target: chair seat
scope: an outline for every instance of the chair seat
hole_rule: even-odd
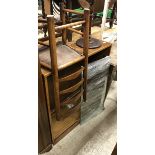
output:
[[[57,57],[58,69],[63,69],[77,62],[82,60],[83,58],[84,60],[84,56],[82,56],[72,49],[65,45],[58,45],[57,48]],[[50,69],[51,69],[51,65],[50,50],[51,49],[48,48],[44,49],[40,51],[39,52],[39,57],[41,64],[42,65]]]

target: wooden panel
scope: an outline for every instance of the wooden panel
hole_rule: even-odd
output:
[[[107,42],[104,42],[101,47],[93,49],[89,49],[88,54],[88,56],[91,56],[99,52],[104,50],[105,49],[109,47],[111,47],[112,44]],[[67,45],[68,46],[79,53],[81,55],[83,55],[83,48],[82,48],[78,46],[73,42],[68,42]]]
[[[52,126],[51,131],[52,129],[52,137],[53,143],[57,143],[60,140],[69,132],[76,126],[79,124],[80,120],[80,107],[77,107],[73,114],[71,112],[70,116],[66,116],[65,119],[58,121],[56,120],[55,116],[54,103],[55,105],[53,98],[54,98],[53,94],[52,81],[52,75],[50,71],[48,69],[42,68],[42,74],[44,78],[44,84],[46,91],[46,95],[49,105],[51,105]],[[80,69],[81,69],[82,63],[83,62],[78,62],[80,63],[77,63],[68,67],[67,68],[60,71],[59,74],[60,77],[64,77],[73,73],[74,73]],[[63,90],[63,88],[67,88],[81,81],[81,75],[78,75],[80,76],[75,79],[74,79],[70,82],[71,81],[63,82],[61,83],[62,87],[61,90]],[[66,110],[70,110],[70,108],[67,109],[62,107],[61,114],[65,116]],[[75,105],[80,103],[81,98],[78,98],[77,101],[71,102],[70,103],[74,104],[75,102]],[[61,96],[65,96],[65,98],[69,97],[70,94],[66,94]],[[82,92],[80,89],[78,92]],[[45,85],[46,82],[46,87]]]
[[[60,136],[66,131],[73,125],[77,122],[79,122],[80,115],[80,111],[78,111],[71,114],[71,115],[67,117],[62,120],[58,121],[56,119],[54,114],[52,117],[52,121],[53,127],[52,131],[54,132],[52,132],[53,138],[54,140],[58,138]]]
[[[40,66],[39,64],[38,77],[38,150],[39,154],[41,152],[47,151],[52,148],[52,144],[51,133],[49,120],[48,116],[48,112],[46,103],[44,90],[43,87],[42,78],[40,70]]]
[[[77,120],[75,123],[65,130],[65,132],[64,132],[53,140],[53,144],[56,144],[58,142],[72,130],[78,125],[79,125],[80,121],[81,120]]]

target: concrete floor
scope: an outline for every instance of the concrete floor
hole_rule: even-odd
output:
[[[74,129],[66,136],[53,147],[52,150],[47,153],[43,154],[46,155],[111,155],[111,153],[116,143],[117,137],[117,86],[117,82],[113,82],[105,102],[105,110],[97,116],[89,121],[82,125],[79,125]],[[116,65],[117,63],[117,52],[116,54],[117,48],[117,42],[114,42],[112,48],[111,52],[112,64]],[[93,35],[97,38],[100,31],[100,27],[94,27],[92,30]],[[73,40],[77,38],[79,36],[77,36],[73,38]],[[115,29],[111,30],[106,30],[109,31],[115,31]]]
[[[117,131],[117,102],[116,100],[117,96],[117,83],[113,82],[110,89],[109,93],[105,102],[105,110],[97,116],[86,123],[82,125],[79,125],[74,129],[66,136],[54,146],[50,152],[43,154],[46,155],[111,155],[111,153],[116,143]]]

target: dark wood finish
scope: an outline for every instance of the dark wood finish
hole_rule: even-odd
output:
[[[43,84],[41,72],[40,65],[39,63],[38,68],[38,152],[41,153],[48,151],[49,151],[52,147],[51,130],[48,116],[48,112],[47,107],[45,95]]]

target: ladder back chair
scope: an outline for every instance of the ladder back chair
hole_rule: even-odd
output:
[[[81,98],[83,95],[83,100],[86,101],[87,97],[86,93],[87,91],[87,78],[88,58],[88,54],[89,32],[89,28],[90,10],[88,9],[84,9],[84,13],[80,13],[73,10],[67,9],[66,10],[63,4],[61,4],[61,15],[62,25],[58,26],[55,27],[54,19],[54,15],[48,15],[47,18],[48,40],[49,38],[49,50],[46,50],[40,53],[39,54],[40,62],[42,66],[47,68],[50,69],[53,76],[53,90],[55,106],[56,116],[56,120],[60,120],[76,110],[78,106],[80,103],[77,105],[75,105],[64,113],[62,115],[62,107],[65,105],[69,105],[69,104],[74,102]],[[83,55],[78,54],[77,52],[67,46],[66,32],[67,30],[80,34],[83,36],[84,40]],[[80,69],[65,76],[61,77],[60,78],[59,71],[79,62],[83,60],[83,65]],[[72,23],[66,24],[66,22],[65,17],[67,13],[80,14],[84,16],[83,20]],[[77,78],[78,76],[82,76],[81,80],[77,83],[70,87],[64,90],[60,89],[63,82],[68,82]],[[62,41],[63,45],[59,46],[57,46],[56,41],[56,31],[62,31]],[[72,27],[76,26],[83,24],[83,32],[77,31]],[[68,94],[67,93],[71,94],[64,99],[62,96]],[[63,98],[64,100],[61,99]]]

